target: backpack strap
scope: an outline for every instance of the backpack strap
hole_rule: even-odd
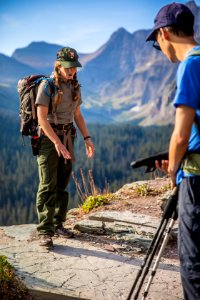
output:
[[[30,92],[31,106],[33,120],[36,120],[36,111],[34,99],[35,98],[34,93],[32,88]]]
[[[36,94],[35,89],[31,89],[30,92],[31,108],[32,113],[33,123],[36,127],[35,128],[37,127],[37,115],[35,103]],[[36,82],[33,84],[31,85],[36,85],[37,79]]]
[[[57,108],[57,106],[53,100],[51,99],[56,95],[57,91],[57,87],[55,85],[52,77],[48,77],[50,78],[44,78],[47,82],[44,89],[44,93],[50,98],[50,107],[52,107],[52,113],[54,118],[54,122],[57,126],[58,123],[58,120],[56,112]],[[49,95],[48,89],[48,85],[50,89],[50,93]]]
[[[57,104],[56,106],[55,102],[52,101],[52,112],[54,120],[55,125],[58,125],[58,120],[56,112],[57,108]]]
[[[188,57],[193,56],[200,56],[200,50],[196,50],[192,51],[191,53],[189,53]],[[199,134],[200,132],[200,125],[198,121],[197,117],[195,114],[194,122],[196,126],[198,128]]]
[[[196,50],[192,51],[191,53],[189,53],[188,57],[193,56],[200,56],[200,50]]]
[[[55,85],[52,77],[48,77],[50,78],[44,78],[47,82],[44,89],[44,93],[49,97],[51,98],[55,96],[57,92],[57,89]],[[50,95],[48,92],[48,85],[50,88]]]

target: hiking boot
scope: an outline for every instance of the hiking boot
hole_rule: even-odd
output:
[[[68,238],[72,238],[74,235],[75,234],[71,231],[63,227],[59,227],[55,230],[55,234],[59,235],[57,236],[62,236]]]
[[[53,245],[52,237],[50,235],[46,234],[45,235],[41,235],[40,238],[40,246],[52,247]]]

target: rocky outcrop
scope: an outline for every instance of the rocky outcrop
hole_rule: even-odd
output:
[[[142,181],[126,185],[115,194],[115,199],[104,207],[99,208],[88,214],[83,214],[80,208],[69,211],[65,226],[73,229],[75,233],[74,239],[66,239],[57,237],[53,237],[54,249],[47,249],[39,246],[35,224],[27,224],[0,228],[0,253],[7,256],[8,260],[13,264],[17,271],[17,275],[22,279],[35,299],[63,299],[120,300],[125,300],[131,288],[139,267],[142,263],[150,243],[160,221],[161,209],[160,211],[161,196],[166,194],[167,179],[156,179],[158,180]],[[182,298],[182,293],[179,275],[179,263],[177,259],[176,246],[172,238],[164,253],[149,293],[151,298],[155,300],[177,300]],[[178,230],[176,225],[174,230]]]

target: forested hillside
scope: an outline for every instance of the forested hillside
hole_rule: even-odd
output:
[[[125,184],[139,179],[150,178],[150,174],[146,175],[143,168],[133,170],[130,166],[130,162],[136,159],[167,149],[170,135],[172,131],[172,126],[160,127],[148,127],[144,128],[128,124],[120,125],[95,125],[88,125],[95,147],[95,156],[93,160],[86,159],[84,143],[82,138],[79,133],[75,143],[76,155],[76,162],[73,170],[81,185],[80,174],[80,168],[82,169],[87,181],[88,170],[92,170],[95,185],[102,191],[108,184],[110,193],[115,191]],[[36,157],[32,156],[29,139],[26,137],[26,147],[23,146],[19,130],[19,120],[17,114],[6,114],[1,112],[0,117],[1,130],[0,141],[0,207],[0,225],[6,225],[37,222],[35,207],[35,195],[37,190],[38,180]],[[70,208],[78,206],[79,199],[73,179],[72,179],[69,187],[70,193]]]

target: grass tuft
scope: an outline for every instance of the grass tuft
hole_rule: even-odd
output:
[[[112,194],[106,194],[102,195],[96,195],[87,197],[84,202],[82,206],[83,211],[87,213],[91,211],[92,209],[103,206],[103,205],[107,204],[112,200],[114,199],[114,195]]]

